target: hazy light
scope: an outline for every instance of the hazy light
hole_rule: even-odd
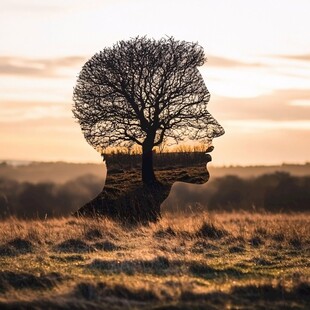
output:
[[[304,151],[303,145],[309,145],[309,118],[310,95],[306,90],[310,90],[310,18],[310,0],[264,1],[237,0],[233,1],[168,0],[88,0],[53,0],[1,0],[0,21],[0,158],[93,161],[97,160],[97,153],[85,141],[78,125],[74,122],[71,111],[72,101],[72,91],[83,63],[95,53],[119,40],[141,35],[157,38],[170,34],[181,40],[196,41],[204,47],[209,62],[200,69],[211,95],[210,111],[225,128],[227,134],[215,140],[216,149],[214,159],[218,158],[218,163],[276,162],[309,160],[310,155]],[[253,152],[249,155],[242,151],[247,145],[249,150],[264,143],[268,144],[269,150]],[[287,138],[297,139],[295,152],[284,152]],[[280,91],[292,90],[288,99]],[[217,101],[221,110],[217,110]]]
[[[49,118],[56,118],[65,117],[68,115],[68,111],[64,107],[56,106],[47,107],[41,106],[42,107],[38,106],[37,107],[33,107],[29,109],[28,107],[24,108],[17,108],[13,110],[7,110],[2,112],[0,116],[0,121],[5,123],[6,122],[11,122],[40,119],[48,117]]]
[[[270,130],[296,130],[310,130],[310,121],[278,121],[256,120],[227,120],[222,123],[228,128],[232,128],[237,129],[241,131],[257,131],[261,132],[263,130],[267,131]]]
[[[308,107],[310,108],[310,100],[294,100],[289,103],[293,106]],[[310,116],[310,109],[309,111],[309,118]]]

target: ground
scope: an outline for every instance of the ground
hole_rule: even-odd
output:
[[[291,214],[205,213],[203,214],[179,215],[166,214],[159,223],[147,226],[125,227],[111,221],[80,218],[68,218],[25,221],[12,218],[0,222],[0,309],[42,308],[81,309],[262,309],[310,309],[310,214]]]

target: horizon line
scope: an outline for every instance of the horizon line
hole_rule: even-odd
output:
[[[97,160],[99,162],[91,161],[87,161],[83,162],[79,161],[55,160],[32,160],[10,159],[0,159],[0,166],[4,164],[11,166],[26,166],[32,164],[54,164],[61,163],[68,164],[85,165],[89,164],[94,165],[92,164],[99,165],[105,162]],[[310,161],[306,161],[302,162],[290,162],[268,163],[260,163],[246,164],[244,165],[240,163],[236,163],[217,165],[212,165],[212,162],[208,163],[210,168],[211,165],[214,168],[220,168],[243,167],[245,168],[250,167],[258,167],[291,166],[303,166],[310,165]]]

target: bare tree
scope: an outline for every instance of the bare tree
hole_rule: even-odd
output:
[[[73,112],[80,125],[86,139],[95,149],[103,149],[108,147],[131,146],[136,144],[142,147],[142,181],[146,184],[153,184],[156,180],[153,169],[153,148],[161,145],[165,138],[178,142],[185,139],[196,140],[209,140],[224,133],[223,129],[207,110],[210,95],[199,72],[197,67],[203,65],[205,61],[204,49],[196,43],[182,41],[178,41],[171,37],[156,40],[143,37],[137,37],[126,41],[120,41],[110,48],[105,48],[86,62],[79,75],[73,96],[74,102]]]

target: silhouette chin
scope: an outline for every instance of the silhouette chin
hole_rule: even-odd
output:
[[[206,154],[206,162],[208,163],[212,161],[212,156],[210,154]]]

